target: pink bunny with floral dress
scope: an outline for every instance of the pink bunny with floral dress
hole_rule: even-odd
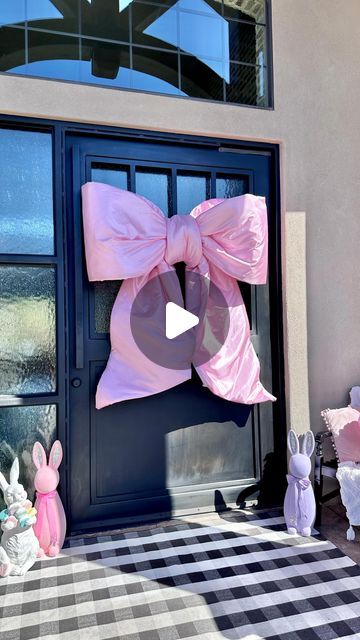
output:
[[[51,448],[48,466],[44,448],[39,442],[35,442],[32,454],[33,460],[37,470],[34,481],[36,492],[36,498],[35,507],[37,510],[37,519],[34,529],[35,534],[39,541],[40,547],[39,555],[56,556],[59,552],[63,545],[66,531],[66,518],[63,506],[59,495],[56,489],[59,482],[59,477],[58,468],[61,462],[63,453],[60,441],[56,440]]]

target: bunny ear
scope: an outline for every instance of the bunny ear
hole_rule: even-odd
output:
[[[19,478],[19,462],[17,457],[16,457],[13,462],[10,471],[10,484],[12,485],[17,483]]]
[[[0,486],[2,491],[4,492],[7,488],[9,486],[7,481],[2,473],[0,471]]]
[[[35,442],[33,448],[32,455],[33,461],[37,469],[39,469],[42,467],[46,466],[46,454],[44,449],[40,442]]]
[[[49,466],[55,469],[57,469],[59,466],[61,462],[63,455],[61,442],[57,439],[53,444],[51,450],[49,458]]]
[[[315,440],[313,432],[309,430],[305,433],[303,437],[302,448],[302,453],[310,458],[314,450],[315,446]]]
[[[293,456],[298,453],[299,453],[299,443],[297,435],[294,430],[291,429],[288,434],[287,443],[288,441],[288,447]]]

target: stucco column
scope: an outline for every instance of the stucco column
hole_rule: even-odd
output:
[[[283,281],[284,311],[285,373],[287,416],[288,427],[293,428],[296,432],[302,433],[310,428],[308,371],[307,318],[306,265],[306,212],[285,212],[283,224]]]

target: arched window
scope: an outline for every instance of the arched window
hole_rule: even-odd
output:
[[[0,5],[0,72],[50,78],[220,101],[263,107],[272,107],[270,75],[270,11],[269,0],[126,0],[15,0],[3,0]]]

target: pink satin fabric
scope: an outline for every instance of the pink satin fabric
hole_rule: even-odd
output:
[[[113,307],[110,325],[111,351],[107,365],[98,384],[96,395],[96,409],[102,408],[120,401],[148,396],[171,388],[191,378],[191,368],[183,370],[169,369],[152,362],[139,350],[132,336],[130,325],[130,310],[137,293],[151,278],[174,269],[173,264],[184,260],[188,269],[208,278],[221,290],[229,306],[230,326],[225,343],[212,359],[196,368],[202,381],[214,394],[233,402],[252,404],[275,399],[262,385],[259,379],[259,362],[250,340],[249,323],[237,280],[253,284],[265,284],[267,275],[267,214],[265,197],[249,194],[224,200],[214,199],[202,202],[188,215],[175,216],[168,219],[156,205],[142,196],[101,183],[88,182],[82,188],[84,237],[88,276],[90,281],[124,280]],[[172,292],[172,301],[183,305],[180,284],[177,291]],[[159,303],[165,305],[168,300],[166,292],[159,288]]]

